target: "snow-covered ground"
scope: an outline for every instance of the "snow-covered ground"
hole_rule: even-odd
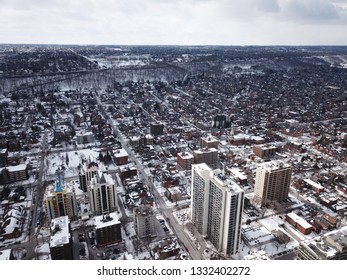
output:
[[[82,162],[86,160],[92,155],[96,160],[99,155],[99,150],[95,148],[89,148],[91,149],[86,149],[75,151],[64,152],[56,153],[51,154],[46,157],[46,163],[45,172],[46,178],[55,179],[56,175],[59,171],[63,170],[65,178],[74,177],[78,175],[78,167]],[[109,170],[112,170],[118,168],[113,164],[109,166]]]
[[[35,250],[36,256],[38,260],[51,260],[50,250],[49,245],[48,243],[44,243],[39,245],[35,248]]]

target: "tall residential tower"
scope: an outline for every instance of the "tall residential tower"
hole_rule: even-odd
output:
[[[118,210],[118,206],[116,186],[114,181],[111,175],[98,170],[95,176],[92,177],[88,185],[88,188],[90,203],[91,212],[95,215],[100,215],[110,213]]]
[[[254,202],[259,205],[263,206],[268,205],[275,202],[280,203],[287,199],[288,197],[292,171],[292,169],[290,165],[280,161],[270,161],[272,162],[267,162],[258,166],[256,173],[254,195]]]
[[[59,181],[54,183],[55,184],[50,185],[46,188],[44,196],[44,200],[47,216],[51,220],[63,216],[67,216],[71,220],[76,220],[78,216],[78,211],[77,207],[76,196],[74,188],[71,184],[63,183],[62,177],[59,177]]]
[[[236,253],[238,249],[240,241],[240,234],[243,207],[244,203],[244,192],[237,183],[226,177],[221,170],[213,170],[204,163],[202,164],[193,165],[192,172],[192,221],[200,234],[207,236],[218,251],[227,255],[232,255]]]

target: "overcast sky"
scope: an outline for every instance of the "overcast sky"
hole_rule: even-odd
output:
[[[195,45],[199,44],[220,45],[347,45],[347,0],[0,0],[0,43],[95,44],[130,44]]]

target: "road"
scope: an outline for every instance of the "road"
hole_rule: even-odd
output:
[[[128,154],[130,158],[135,164],[142,179],[152,192],[154,196],[160,212],[169,224],[178,239],[190,256],[191,259],[198,260],[203,259],[201,251],[205,250],[203,246],[198,249],[192,241],[190,237],[187,236],[182,225],[178,223],[172,213],[173,209],[166,206],[165,202],[160,194],[153,184],[152,180],[146,173],[142,164],[138,159],[133,152],[129,147],[127,141],[117,127],[113,122],[111,117],[105,112],[104,106],[99,97],[95,92],[94,96],[98,104],[101,109],[101,113],[111,126],[114,135],[117,135],[118,139]],[[201,243],[204,244],[204,243],[201,237]]]
[[[27,228],[23,228],[23,235],[24,241],[13,245],[10,245],[9,248],[15,249],[19,248],[23,248],[27,251],[26,259],[30,260],[36,258],[35,249],[36,246],[43,241],[46,241],[42,235],[37,235],[38,230],[36,221],[38,216],[38,209],[41,208],[44,192],[43,178],[44,164],[46,153],[47,132],[45,130],[42,142],[42,149],[40,154],[41,156],[40,167],[37,178],[36,182],[29,185],[28,186],[34,187],[33,196],[34,203],[32,204],[30,214],[26,216],[26,223],[23,224],[27,226]]]

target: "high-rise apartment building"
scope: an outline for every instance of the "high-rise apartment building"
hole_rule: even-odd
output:
[[[275,202],[281,203],[288,198],[289,189],[290,185],[292,170],[290,165],[280,161],[272,161],[261,164],[257,167],[256,173],[254,195],[254,202],[259,205],[263,206],[268,205]]]
[[[133,210],[134,216],[134,227],[138,237],[141,238],[153,236],[156,234],[155,227],[155,223],[156,219],[155,215],[151,206],[147,205],[141,205],[137,207],[136,206]]]
[[[122,242],[120,217],[117,212],[113,212],[108,214],[95,217],[95,223],[96,243],[98,248],[112,245],[117,243]]]
[[[118,210],[117,194],[115,182],[111,175],[103,172],[99,170],[94,177],[93,176],[88,184],[88,190],[90,202],[90,208],[91,212],[95,215],[100,215],[110,213]]]
[[[226,255],[232,255],[236,253],[240,242],[242,213],[244,202],[244,192],[237,183],[226,177],[221,170],[213,170],[204,163],[202,164],[193,165],[192,172],[192,221],[199,233],[206,236],[212,243],[218,251]]]
[[[47,215],[50,220],[63,216],[67,216],[71,220],[77,219],[78,215],[76,196],[75,191],[72,185],[66,183],[64,184],[62,179],[60,176],[59,181],[47,187],[44,196],[44,201]]]
[[[63,216],[53,219],[52,220],[50,226],[50,231],[51,233],[49,245],[52,260],[73,260],[72,239],[72,235],[70,232],[69,220],[67,216]]]
[[[85,192],[89,191],[87,186],[90,181],[92,177],[96,175],[98,170],[100,170],[104,171],[104,167],[102,163],[98,162],[97,161],[93,156],[90,156],[87,161],[82,164],[80,169],[79,172],[79,180],[81,189]]]

